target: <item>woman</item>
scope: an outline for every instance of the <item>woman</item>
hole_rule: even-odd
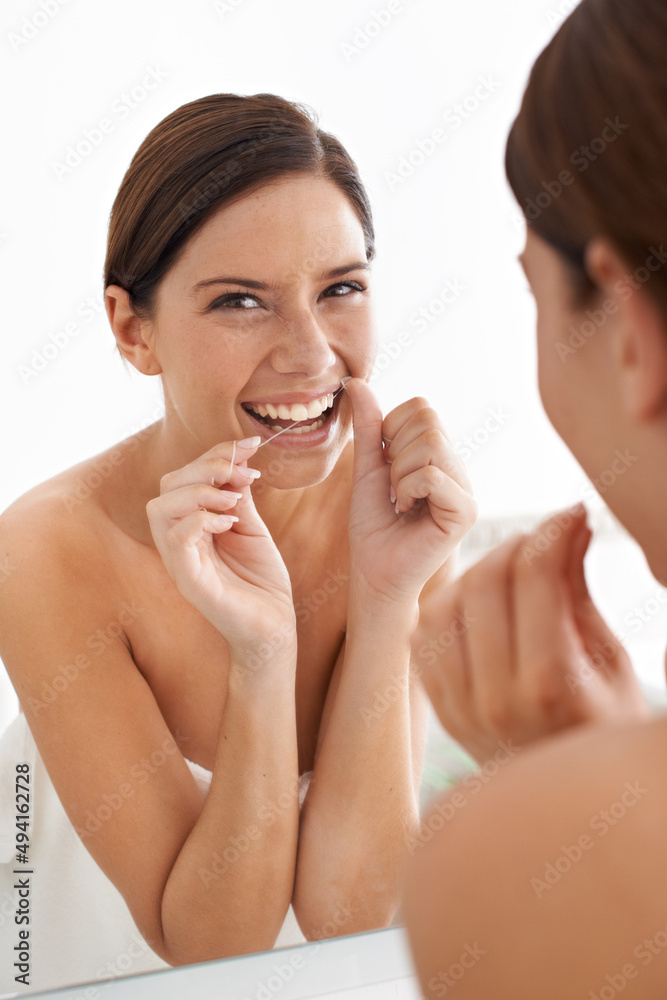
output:
[[[152,427],[26,494],[0,520],[1,549],[16,568],[2,592],[0,650],[56,794],[93,860],[121,896],[151,952],[125,971],[213,959],[304,939],[386,926],[397,909],[404,831],[418,824],[417,795],[425,727],[425,699],[409,676],[411,639],[423,587],[437,588],[448,574],[446,562],[475,515],[468,482],[433,410],[416,397],[384,417],[367,384],[376,348],[368,276],[374,249],[370,207],[353,162],[335,138],[319,130],[305,110],[273,95],[213,95],[183,106],[154,128],[134,157],[112,208],[104,282],[108,315],[121,355],[138,370],[162,378],[166,416]],[[79,925],[68,924],[45,981],[91,978],[91,965],[74,961],[93,916],[81,912]],[[100,485],[85,502],[75,502],[75,482],[104,467]],[[104,931],[106,955],[118,954],[114,925]],[[374,711],[379,695],[396,690],[385,712]],[[36,936],[46,915],[35,904]],[[45,959],[36,943],[35,977]]]
[[[588,594],[582,565],[591,536],[584,508],[577,506],[548,520],[533,534],[507,542],[457,581],[441,611],[439,629],[464,611],[470,625],[423,675],[441,721],[482,763],[481,771],[435,807],[415,843],[407,885],[406,918],[425,996],[504,1000],[631,997],[663,998],[667,973],[664,842],[667,825],[667,728],[664,718],[650,719],[625,651],[601,619]],[[529,224],[522,262],[536,299],[539,389],[548,416],[592,481],[603,485],[605,501],[642,548],[655,578],[667,581],[667,535],[664,524],[667,450],[667,185],[667,9],[661,0],[583,0],[537,61],[507,147],[507,175]]]

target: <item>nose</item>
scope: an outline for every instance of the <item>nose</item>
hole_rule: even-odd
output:
[[[329,343],[327,334],[309,308],[305,307],[282,319],[280,332],[274,345],[271,355],[271,362],[274,369],[280,373],[289,374],[297,373],[310,377],[320,375],[336,363],[336,356]]]

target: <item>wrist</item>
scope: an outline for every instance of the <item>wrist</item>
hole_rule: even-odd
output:
[[[244,678],[278,673],[279,675],[296,671],[297,643],[296,628],[294,624],[290,623],[281,626],[272,633],[263,638],[256,634],[249,637],[227,639],[231,660],[230,670],[238,676]]]
[[[379,591],[362,578],[352,574],[350,583],[348,607],[348,622],[355,619],[363,619],[365,623],[374,622],[391,629],[409,629],[411,634],[417,626],[419,619],[419,610],[418,593],[413,594],[396,592],[391,593]]]

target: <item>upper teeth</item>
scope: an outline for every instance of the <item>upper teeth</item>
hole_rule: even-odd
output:
[[[281,403],[277,406],[270,403],[258,404],[248,404],[249,408],[263,417],[279,418],[285,420],[300,421],[318,417],[327,409],[333,406],[333,393],[329,393],[319,399],[311,401],[308,405],[297,403],[290,406]]]

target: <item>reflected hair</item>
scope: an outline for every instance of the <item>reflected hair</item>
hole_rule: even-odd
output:
[[[586,246],[594,236],[607,237],[631,271],[644,266],[651,249],[667,237],[667,3],[663,0],[583,0],[562,25],[532,69],[520,110],[508,137],[505,166],[508,180],[530,228],[562,256],[571,273],[576,296],[580,302],[591,298],[597,289],[585,269]],[[647,289],[667,313],[667,269],[663,267],[651,277]]]
[[[319,128],[313,110],[270,93],[254,95],[214,94],[188,103],[175,110],[153,128],[134,155],[118,191],[110,215],[104,274],[104,288],[114,283],[127,290],[135,314],[149,317],[154,311],[157,287],[169,268],[175,264],[191,238],[217,210],[236,199],[282,176],[298,174],[318,175],[335,183],[348,197],[360,221],[364,235],[367,260],[375,255],[375,236],[370,204],[356,165],[339,140]]]

